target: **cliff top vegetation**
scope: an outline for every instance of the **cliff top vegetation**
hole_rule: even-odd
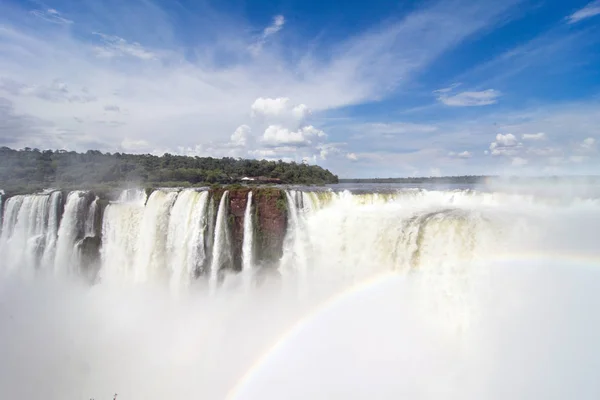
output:
[[[172,186],[202,186],[214,184],[229,184],[238,182],[244,177],[259,177],[279,179],[283,184],[326,184],[338,182],[338,177],[329,171],[318,166],[301,164],[293,162],[224,158],[182,156],[167,154],[160,156],[145,154],[105,153],[93,150],[82,153],[60,150],[54,151],[25,148],[17,151],[3,146],[0,150],[0,188],[8,192],[31,192],[50,187],[68,188],[98,186],[115,187],[129,183],[138,185],[167,187]]]

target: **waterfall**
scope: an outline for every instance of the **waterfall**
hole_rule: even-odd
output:
[[[216,218],[216,223],[214,237],[214,241],[210,274],[209,284],[211,291],[215,291],[218,285],[220,276],[219,275],[220,271],[228,266],[231,262],[231,249],[228,225],[228,196],[229,192],[225,191],[222,195],[219,206]]]
[[[254,242],[254,229],[252,207],[252,191],[249,191],[247,198],[247,202],[244,217],[243,235],[242,254],[242,270],[247,288],[250,284],[252,279],[254,260],[254,254],[253,250]]]
[[[50,196],[49,213],[45,247],[42,259],[42,265],[45,267],[52,267],[55,258],[57,241],[62,209],[61,205],[63,196],[60,191],[55,191]]]
[[[207,261],[200,272],[206,273],[212,263],[212,257],[213,253],[215,228],[216,221],[215,204],[213,196],[209,196],[210,198],[208,209],[208,224],[206,232],[205,242],[205,246],[207,257]]]
[[[303,219],[304,217],[302,207],[302,194],[296,191],[286,191],[288,226],[284,242],[284,254],[282,258],[280,269],[283,273],[291,272],[299,275],[302,282],[307,274],[307,253],[305,247],[307,243],[305,239],[306,232],[304,228]]]
[[[168,224],[167,247],[167,265],[171,270],[170,280],[172,289],[176,289],[182,286],[189,286],[197,271],[204,265],[206,258],[204,234],[207,223],[208,192],[199,192],[192,190],[184,190],[178,196],[172,209]]]
[[[96,221],[97,205],[99,199],[97,196],[90,204],[87,214],[84,226],[84,237],[92,237],[96,236],[95,221]]]
[[[57,235],[56,254],[54,262],[54,272],[60,275],[66,274],[71,275],[78,273],[77,268],[77,255],[75,248],[77,241],[82,238],[84,231],[84,222],[81,216],[86,214],[84,208],[86,200],[84,191],[72,191],[67,197],[63,215]]]
[[[456,190],[451,191],[403,190],[375,193],[284,190],[286,211],[283,217],[279,197],[267,197],[268,201],[257,203],[258,189],[248,192],[243,218],[243,229],[232,231],[230,204],[233,194],[225,191],[220,198],[209,191],[185,190],[180,191],[156,190],[147,198],[145,190],[122,191],[118,199],[107,206],[100,221],[100,199],[82,191],[70,192],[64,202],[60,191],[4,198],[2,226],[0,233],[0,267],[5,271],[21,271],[26,274],[39,270],[55,271],[59,275],[79,273],[89,265],[93,265],[101,280],[133,283],[158,282],[170,285],[173,291],[190,286],[198,278],[204,275],[213,291],[219,285],[224,271],[234,266],[234,253],[241,240],[241,258],[242,280],[249,284],[261,261],[257,255],[267,254],[259,246],[278,246],[279,241],[255,236],[255,232],[277,235],[283,243],[278,271],[289,282],[299,285],[316,275],[321,282],[333,279],[355,281],[373,273],[424,269],[434,266],[438,272],[457,274],[466,265],[502,251],[511,232],[522,228],[523,222],[507,215],[525,207],[571,207],[585,200],[575,199],[570,204],[552,198]],[[256,226],[255,213],[260,213],[263,226]],[[596,200],[588,199],[585,207],[597,207]],[[99,248],[100,262],[97,266]]]
[[[7,272],[22,268],[34,269],[38,267],[42,254],[44,250],[48,220],[48,209],[49,195],[30,195],[28,196],[16,196],[8,199],[5,209],[2,232],[0,239],[0,251],[3,268]]]
[[[151,194],[145,205],[135,196],[127,197],[122,195],[121,199],[129,199],[133,201],[122,203],[118,202],[109,205],[106,210],[102,229],[103,235],[103,241],[101,253],[102,261],[101,278],[109,280],[123,280],[137,283],[167,279],[169,275],[167,264],[167,239],[170,211],[177,197],[178,192],[168,192],[157,190]]]
[[[138,253],[135,258],[134,271],[134,280],[137,282],[143,282],[155,279],[167,278],[168,274],[166,266],[166,245],[170,210],[177,196],[177,192],[172,192],[154,191],[148,199],[141,222],[137,245],[136,246]]]
[[[101,257],[102,267],[100,274],[102,280],[111,281],[133,281],[133,268],[137,255],[137,242],[140,235],[140,226],[142,218],[144,214],[144,203],[134,199],[130,202],[124,201],[127,197],[122,195],[118,202],[109,204],[105,210],[102,225],[102,240]]]
[[[117,201],[123,203],[140,203],[144,204],[147,199],[146,191],[142,189],[126,189],[121,192]]]

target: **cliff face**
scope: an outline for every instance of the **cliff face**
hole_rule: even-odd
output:
[[[281,189],[268,189],[260,190],[255,194],[256,214],[256,227],[255,238],[257,258],[267,267],[273,264],[280,259],[283,253],[283,243],[287,227],[287,204],[285,198],[285,194]]]
[[[254,249],[255,261],[266,267],[271,266],[282,257],[283,241],[287,227],[287,209],[284,192],[276,188],[253,188],[243,187],[229,189],[229,209],[228,220],[232,243],[231,243],[233,263],[232,268],[237,271],[242,270],[242,254],[245,214],[249,191],[253,192],[253,210],[251,215],[254,219]],[[225,189],[224,188],[210,189],[217,205]]]
[[[232,243],[231,244],[233,255],[233,269],[240,272],[242,268],[242,254],[244,226],[245,212],[247,204],[247,199],[250,189],[243,188],[245,189],[231,190],[229,193],[229,226],[231,234]]]

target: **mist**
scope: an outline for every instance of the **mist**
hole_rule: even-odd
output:
[[[123,274],[90,286],[73,276],[46,274],[30,275],[4,271],[0,280],[0,394],[1,398],[52,399],[139,399],[232,399],[381,398],[454,399],[561,398],[596,399],[600,394],[600,382],[596,380],[600,357],[600,315],[594,310],[600,292],[598,232],[600,207],[596,198],[572,196],[563,202],[540,195],[462,191],[399,191],[395,193],[319,193],[286,191],[291,218],[279,267],[248,288],[244,274],[229,275],[213,294],[204,279],[193,279],[189,286],[173,286],[171,278],[132,282]],[[101,272],[125,267],[105,255]],[[162,232],[127,231],[127,218],[121,227],[124,237]],[[143,243],[162,243],[164,238],[148,236]],[[122,244],[118,235],[110,239],[115,247]],[[299,196],[306,208],[301,210],[297,203]],[[124,218],[115,214],[113,224]],[[150,268],[141,262],[136,268]],[[19,270],[32,271],[25,264]]]

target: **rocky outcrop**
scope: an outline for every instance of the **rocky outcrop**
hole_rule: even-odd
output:
[[[233,269],[240,272],[242,268],[242,251],[244,227],[245,212],[247,204],[248,193],[250,192],[250,188],[241,188],[243,189],[229,190],[229,226],[231,234],[233,258]]]
[[[273,266],[281,258],[283,250],[283,241],[287,227],[287,208],[284,191],[278,188],[264,187],[218,187],[210,190],[214,200],[214,204],[218,205],[222,195],[227,190],[229,194],[229,212],[228,219],[231,236],[231,241],[233,264],[232,268],[237,271],[242,270],[242,252],[245,214],[249,192],[253,191],[254,245],[254,251],[255,257],[259,264],[264,267]]]
[[[256,207],[256,227],[255,238],[257,258],[265,267],[271,266],[277,262],[281,257],[283,253],[283,242],[287,227],[287,205],[284,191],[276,188],[266,188],[257,191],[254,195]]]

